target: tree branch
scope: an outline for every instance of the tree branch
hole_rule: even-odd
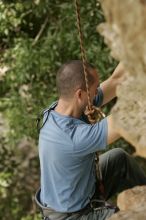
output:
[[[48,16],[47,16],[43,24],[42,24],[40,29],[34,40],[32,44],[32,46],[36,45],[36,44],[41,36],[48,22]]]

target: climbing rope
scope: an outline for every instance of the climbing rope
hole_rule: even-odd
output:
[[[79,1],[79,0],[75,0],[76,17],[77,21],[78,35],[79,33],[80,48],[82,60],[84,73],[85,79],[86,88],[88,101],[88,105],[86,110],[85,113],[87,116],[90,123],[93,124],[99,121],[105,117],[103,112],[98,108],[94,106],[91,104],[91,100],[89,88],[88,76],[87,65],[86,53],[84,48],[83,39],[83,34],[81,26],[80,8]]]
[[[92,110],[91,98],[90,97],[89,87],[88,78],[87,67],[86,63],[87,63],[86,55],[83,43],[83,35],[81,27],[80,9],[78,0],[75,0],[76,12],[77,20],[77,24],[79,35],[80,45],[81,55],[83,64],[83,68],[85,77],[86,89],[87,91],[88,105],[89,110]]]
[[[104,113],[98,108],[94,106],[91,104],[91,100],[89,88],[88,75],[87,66],[87,62],[86,53],[84,48],[83,39],[83,34],[81,26],[80,8],[79,1],[80,0],[75,0],[76,17],[77,21],[78,35],[79,33],[80,48],[82,60],[84,73],[85,79],[86,89],[87,93],[88,103],[87,109],[85,112],[85,113],[88,117],[89,122],[92,124],[93,124],[99,121],[105,117]],[[96,168],[97,176],[99,183],[99,189],[104,199],[105,196],[104,193],[104,186],[102,182],[102,178],[101,171],[99,165],[99,155],[97,151],[96,153]]]

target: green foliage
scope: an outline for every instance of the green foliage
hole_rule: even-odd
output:
[[[37,143],[36,121],[36,117],[39,112],[57,98],[55,83],[56,72],[60,65],[68,60],[75,59],[80,59],[80,49],[76,24],[74,1],[60,0],[35,0],[23,1],[19,0],[5,1],[0,0],[0,43],[1,57],[0,59],[2,68],[9,67],[0,78],[0,109],[7,118],[10,128],[9,137],[8,141],[1,139],[0,156],[0,195],[1,199],[0,208],[0,220],[8,219],[19,220],[37,220],[38,218],[32,204],[32,199],[35,189],[39,186],[38,174],[39,166],[35,155],[31,153],[29,148],[25,151],[19,148],[19,144],[22,138],[34,139]],[[104,19],[99,2],[94,0],[90,1],[85,0],[81,2],[81,13],[84,37],[84,42],[87,53],[88,61],[97,66],[100,72],[100,77],[102,81],[110,75],[116,64],[109,54],[109,50],[105,45],[101,36],[97,33],[96,28]],[[106,108],[105,111],[108,112],[110,108]],[[32,151],[35,149],[33,144]]]
[[[5,83],[3,87],[3,93],[7,99],[2,99],[3,105],[7,109],[6,114],[9,119],[11,130],[11,135],[16,142],[23,137],[26,136],[36,137],[35,126],[35,117],[40,110],[48,105],[57,97],[56,95],[55,78],[57,69],[60,65],[68,60],[80,58],[80,54],[79,43],[76,25],[75,11],[74,4],[66,1],[56,1],[56,5],[53,1],[26,1],[23,5],[20,1],[9,3],[9,1],[5,4],[1,1],[0,7],[2,12],[2,29],[0,29],[0,33],[6,43],[4,53],[2,58],[3,64],[9,67],[9,69],[4,79]],[[99,5],[94,1],[90,2],[86,1],[86,7],[84,7],[85,2],[81,4],[81,12],[84,36],[84,41],[88,59],[92,63],[98,67],[101,73],[101,80],[105,79],[111,72],[115,64],[109,54],[109,50],[105,46],[103,40],[96,31],[96,25],[103,21],[103,16]],[[40,37],[39,33],[42,29],[42,25],[47,19],[47,23]],[[5,18],[9,11],[10,16],[8,20]],[[8,33],[8,38],[6,33]]]

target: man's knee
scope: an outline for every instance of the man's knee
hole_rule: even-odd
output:
[[[123,162],[126,160],[127,160],[128,155],[123,149],[119,148],[116,148],[112,149],[103,154],[99,157],[99,163],[102,169],[103,166],[103,168],[108,164],[110,166],[114,166],[114,167],[119,164],[121,164],[121,166],[123,166]]]
[[[102,155],[101,154],[100,161],[100,165],[103,166],[107,165],[107,163],[112,166],[116,166],[116,164],[119,166],[124,167],[122,166],[127,164],[125,163],[128,159],[129,155],[127,152],[120,148],[115,148],[110,150],[109,151]]]
[[[110,155],[117,158],[121,158],[129,156],[127,152],[121,148],[115,148],[109,151]]]
[[[109,160],[111,163],[112,164],[122,170],[124,169],[125,171],[125,169],[131,160],[131,158],[129,154],[124,150],[120,148],[114,148],[116,149],[112,149],[109,156]]]

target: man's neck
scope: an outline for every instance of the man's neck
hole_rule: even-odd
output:
[[[82,114],[80,110],[77,109],[76,104],[72,101],[74,100],[66,100],[68,101],[61,99],[59,99],[58,103],[55,109],[55,111],[62,115],[69,116],[76,118],[79,118],[81,115]]]

